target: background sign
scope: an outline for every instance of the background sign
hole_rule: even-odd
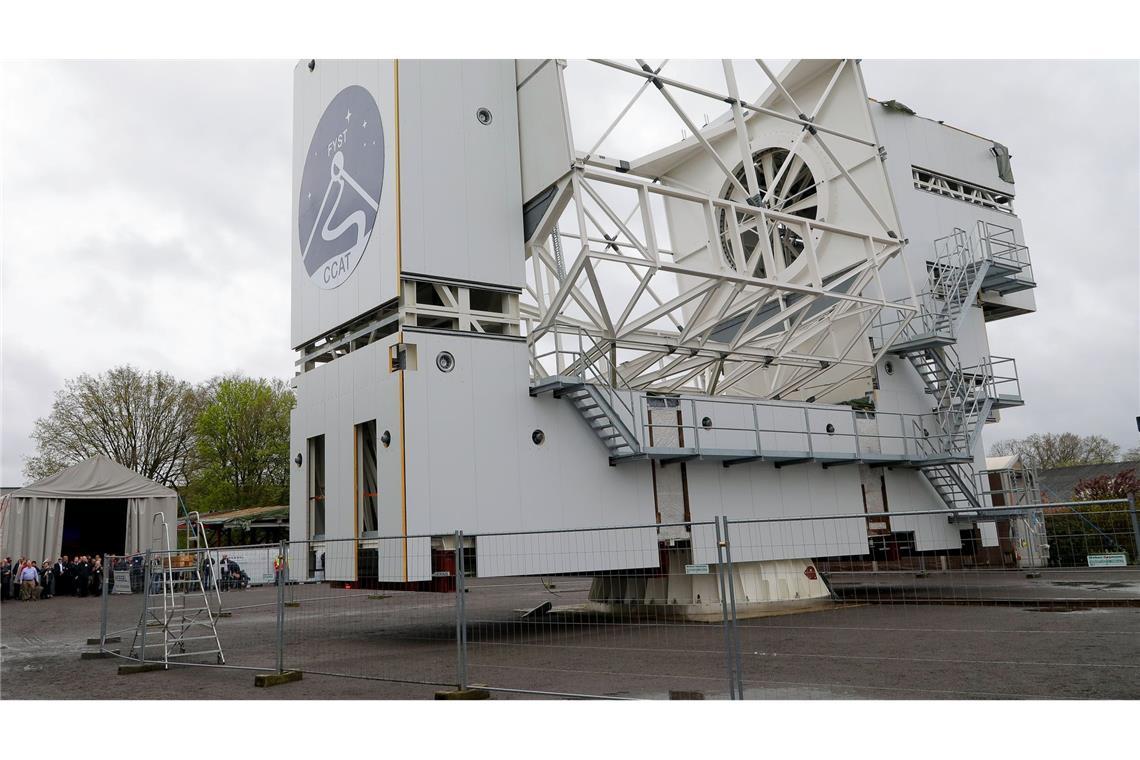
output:
[[[128,594],[132,593],[130,583],[130,570],[115,570],[113,578],[114,582],[112,590],[112,594]]]
[[[1095,555],[1087,555],[1087,562],[1089,567],[1122,567],[1127,566],[1127,559],[1125,553],[1107,553]]]

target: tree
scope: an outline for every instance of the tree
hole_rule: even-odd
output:
[[[144,373],[128,364],[95,376],[84,374],[66,381],[64,388],[57,392],[50,415],[36,420],[31,436],[36,445],[36,454],[25,459],[24,474],[31,479],[38,480],[97,454],[102,454],[150,479],[168,486],[179,485],[186,482],[189,459],[194,447],[194,424],[200,405],[200,395],[194,387],[163,372]]]
[[[211,381],[206,388],[206,402],[197,422],[197,469],[187,499],[202,511],[236,507],[286,503],[288,498],[290,413],[295,403],[293,393],[283,381],[230,376]]]
[[[990,456],[1019,455],[1027,465],[1040,469],[1048,469],[1080,465],[1116,462],[1121,447],[1100,436],[1082,436],[1067,432],[1059,434],[1033,434],[1022,439],[1009,439],[997,442],[991,447]]]

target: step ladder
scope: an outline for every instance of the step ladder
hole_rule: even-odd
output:
[[[226,663],[216,626],[217,614],[210,602],[210,595],[201,571],[202,563],[209,560],[208,549],[187,552],[194,559],[189,566],[177,566],[175,560],[178,553],[171,550],[168,526],[163,513],[156,513],[152,522],[152,544],[147,553],[144,577],[144,604],[128,655],[142,662],[161,662],[165,668],[178,659],[212,657],[218,665]],[[203,541],[205,537],[199,522],[195,523]]]

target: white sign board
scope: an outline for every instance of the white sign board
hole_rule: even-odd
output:
[[[1123,553],[1104,553],[1106,554],[1087,555],[1087,562],[1089,567],[1122,567],[1127,566],[1127,556]]]
[[[114,570],[114,584],[112,590],[112,594],[132,594],[130,584],[130,570]]]
[[[709,564],[685,564],[685,575],[705,575],[709,574]]]
[[[216,563],[214,567],[220,567],[221,557],[225,556],[236,564],[249,576],[250,585],[275,584],[273,565],[274,560],[279,550],[279,546],[271,545],[262,547],[239,549],[232,549],[226,546],[210,550]]]

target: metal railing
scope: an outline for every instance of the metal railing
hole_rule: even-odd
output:
[[[1027,284],[1035,283],[1028,247],[1017,242],[1015,232],[1012,228],[980,220],[977,224],[977,238],[982,256],[994,262],[1003,268],[1003,275]]]
[[[986,393],[995,400],[1014,399],[1019,401],[1023,398],[1015,359],[1010,357],[991,356],[984,358],[979,367],[983,367],[987,382]]]
[[[790,452],[823,458],[848,456],[855,460],[894,456],[910,461],[956,452],[957,436],[941,429],[937,415],[859,410],[850,406],[712,397],[666,397],[641,395],[638,399],[642,451],[652,453],[656,447],[648,445],[652,431],[679,431],[687,449],[697,456],[713,456],[717,452],[731,451],[745,457],[779,457]],[[652,422],[649,413],[654,403],[670,403],[681,413],[678,421]],[[743,421],[736,424],[721,421],[726,417]]]

